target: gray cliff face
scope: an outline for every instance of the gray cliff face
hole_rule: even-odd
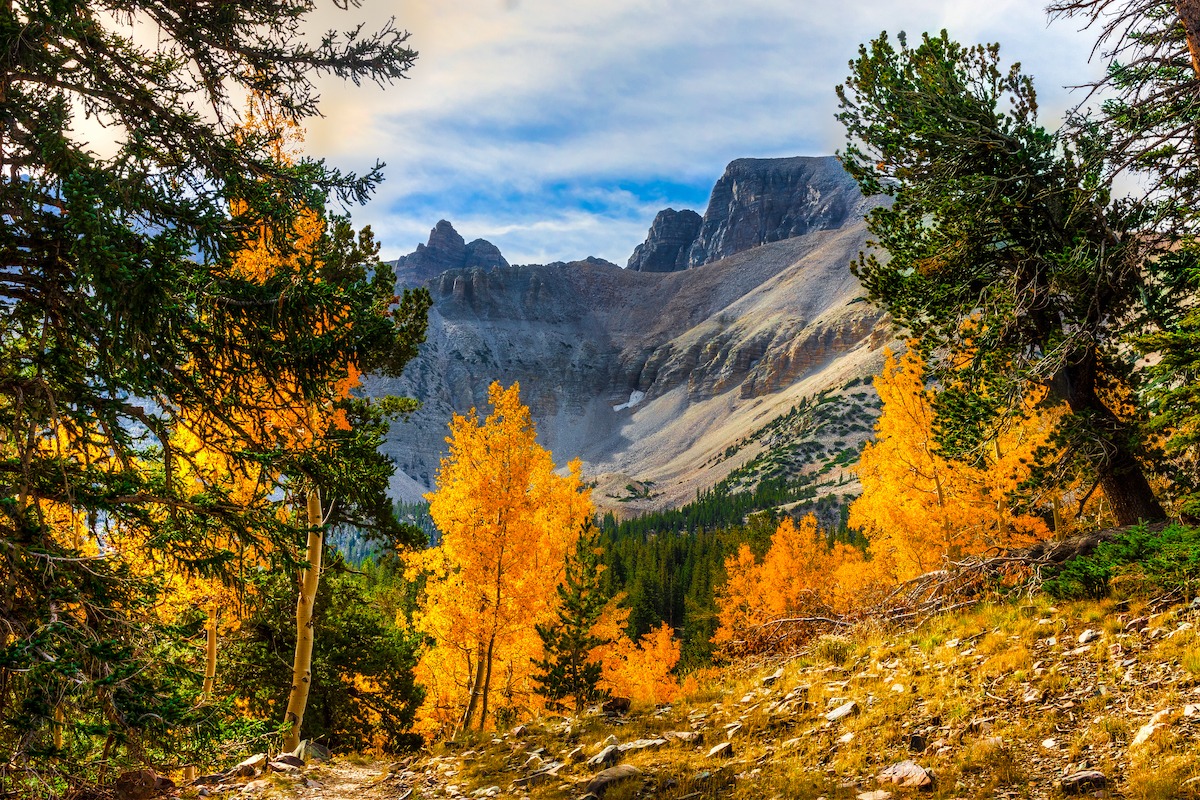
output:
[[[418,244],[417,250],[390,263],[396,274],[398,286],[419,286],[448,270],[476,267],[487,270],[507,267],[508,263],[494,244],[482,239],[477,239],[469,243],[455,230],[450,222],[441,219],[431,231],[427,244]]]
[[[668,208],[658,213],[651,226],[646,241],[636,248],[628,261],[627,267],[635,271],[646,272],[669,272],[686,269],[688,265],[688,252],[700,229],[702,218],[695,212],[687,209],[680,211]]]
[[[713,194],[725,210],[706,214],[697,238],[685,245],[689,211],[660,214],[628,270],[596,258],[551,265],[509,266],[497,250],[484,258],[446,223],[438,223],[426,245],[398,261],[407,271],[398,282],[438,269],[422,281],[434,297],[427,342],[400,379],[367,378],[367,393],[415,396],[424,406],[407,421],[394,425],[385,449],[402,471],[393,482],[393,493],[411,500],[433,487],[452,414],[487,409],[488,384],[519,382],[543,443],[560,463],[582,457],[585,474],[598,482],[597,502],[634,480],[655,480],[658,506],[688,501],[738,465],[720,456],[731,444],[821,389],[868,374],[878,366],[880,348],[890,341],[878,312],[864,302],[848,264],[866,244],[861,200],[830,167],[841,168],[833,159],[789,159],[732,163]],[[698,249],[706,230],[717,260],[681,270],[681,257]],[[798,174],[817,181],[811,190],[800,185]]]
[[[739,159],[730,163],[714,187],[698,233],[687,253],[687,266],[703,265],[766,243],[804,235],[814,231],[839,228],[854,216],[862,215],[864,200],[856,184],[834,156],[769,159]]]

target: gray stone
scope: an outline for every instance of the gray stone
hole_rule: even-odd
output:
[[[593,767],[599,767],[617,763],[620,753],[619,746],[615,744],[611,744],[604,747],[599,753],[588,760],[587,765]]]
[[[933,774],[910,759],[891,765],[878,774],[877,779],[880,783],[891,784],[906,788],[916,788],[924,790],[932,789],[934,785],[934,779]]]
[[[623,764],[606,769],[596,774],[588,784],[585,790],[587,794],[592,794],[599,798],[603,796],[608,789],[617,784],[637,777],[641,775],[641,770],[631,765]]]
[[[260,753],[249,757],[240,762],[226,773],[231,777],[253,777],[262,771],[265,767],[268,761],[268,756],[264,753]]]
[[[170,779],[159,775],[152,769],[145,768],[124,772],[115,780],[112,788],[114,793],[119,800],[148,800],[152,797],[165,794],[173,790],[176,786]]]
[[[769,687],[776,683],[779,679],[783,677],[784,671],[782,667],[780,667],[773,673],[764,677],[761,681],[761,685],[765,687]]]
[[[687,252],[688,267],[699,266],[749,249],[762,244],[798,236],[814,231],[842,227],[853,215],[862,213],[863,199],[857,185],[834,156],[772,159],[738,159],[730,163],[714,187],[695,240]]]
[[[668,208],[658,213],[649,230],[646,240],[636,248],[628,261],[627,268],[641,272],[671,272],[688,268],[689,250],[699,231],[703,219],[695,211],[687,210],[678,211]]]
[[[419,286],[449,270],[477,268],[487,271],[510,266],[495,245],[483,239],[477,239],[468,244],[448,220],[440,220],[431,231],[427,244],[418,244],[415,251],[390,263],[400,287],[412,287]]]
[[[666,745],[669,741],[664,738],[655,738],[651,739],[640,739],[630,742],[618,745],[618,749],[621,753],[646,749],[655,749]]]
[[[825,719],[830,722],[838,721],[853,714],[857,714],[859,710],[856,701],[848,701],[826,714]]]
[[[326,747],[316,742],[309,740],[302,740],[294,752],[294,754],[303,760],[306,764],[310,762],[322,762],[329,761],[332,757],[331,751]]]
[[[1097,770],[1082,770],[1071,774],[1063,778],[1061,782],[1061,788],[1064,794],[1075,795],[1083,794],[1093,791],[1106,788],[1107,784],[1107,778],[1103,773]]]
[[[732,741],[725,741],[713,746],[708,752],[706,757],[711,758],[725,758],[732,757],[734,752]]]

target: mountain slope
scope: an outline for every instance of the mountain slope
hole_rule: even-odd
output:
[[[370,379],[372,393],[408,393],[425,404],[408,424],[396,425],[386,449],[402,470],[392,489],[407,500],[432,486],[451,413],[485,406],[488,383],[519,381],[544,443],[560,462],[582,457],[586,475],[598,481],[597,499],[602,505],[622,494],[630,481],[651,482],[655,490],[621,504],[622,509],[661,507],[687,501],[757,454],[754,447],[744,448],[733,458],[717,458],[734,442],[787,412],[803,398],[875,371],[888,336],[877,311],[859,300],[862,291],[847,265],[865,245],[863,214],[870,203],[830,177],[832,159],[739,160],[730,167],[746,186],[748,164],[764,171],[759,186],[781,185],[780,196],[764,199],[762,191],[741,191],[748,206],[734,204],[729,180],[713,189],[724,211],[705,214],[705,225],[722,241],[745,239],[742,228],[806,229],[810,232],[744,249],[700,266],[668,272],[625,270],[595,259],[562,265],[474,266],[446,270],[426,281],[434,297],[428,342],[401,380]],[[409,256],[405,264],[426,263],[437,242],[463,242],[447,223],[439,223],[421,257]],[[808,191],[795,184],[815,174],[824,182]],[[779,207],[798,198],[801,206],[784,214]]]

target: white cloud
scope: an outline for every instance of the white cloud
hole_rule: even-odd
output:
[[[657,208],[679,201],[654,195],[660,183],[678,184],[692,198],[715,180],[726,163],[736,157],[831,153],[841,145],[833,86],[843,79],[859,45],[885,29],[916,34],[946,27],[959,41],[1000,41],[1006,58],[1020,60],[1037,81],[1045,120],[1052,125],[1077,99],[1061,88],[1094,77],[1101,65],[1087,63],[1092,38],[1067,21],[1049,26],[1041,6],[1023,0],[805,3],[776,0],[658,0],[464,0],[451,4],[430,0],[406,0],[391,8],[369,0],[363,10],[326,15],[327,26],[345,26],[350,19],[368,17],[377,25],[392,11],[421,54],[408,79],[383,90],[326,83],[323,94],[324,119],[309,125],[309,149],[346,169],[363,169],[377,158],[388,163],[387,180],[376,199],[354,217],[375,227],[389,258],[410,251],[440,217],[449,218],[468,239],[481,236],[497,243],[511,261],[568,260],[594,254],[622,263],[643,236]]]

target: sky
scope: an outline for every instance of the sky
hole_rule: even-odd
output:
[[[1074,20],[1049,21],[1040,2],[1011,0],[535,0],[364,0],[361,8],[321,9],[321,25],[344,28],[362,21],[376,27],[393,15],[419,56],[407,79],[383,88],[322,81],[322,117],[307,126],[307,151],[343,169],[362,170],[378,160],[386,163],[385,181],[368,205],[350,210],[356,223],[372,225],[387,260],[413,251],[440,219],[448,219],[468,241],[481,237],[498,245],[510,263],[542,263],[596,256],[623,265],[661,208],[704,210],[709,192],[727,163],[736,158],[832,154],[843,145],[833,88],[844,80],[858,47],[884,30],[917,35],[946,28],[959,42],[998,41],[1005,61],[1019,61],[1035,79],[1044,125],[1055,127],[1065,111],[1083,99],[1083,91],[1070,90],[1103,72],[1099,60],[1089,62],[1093,37]]]

